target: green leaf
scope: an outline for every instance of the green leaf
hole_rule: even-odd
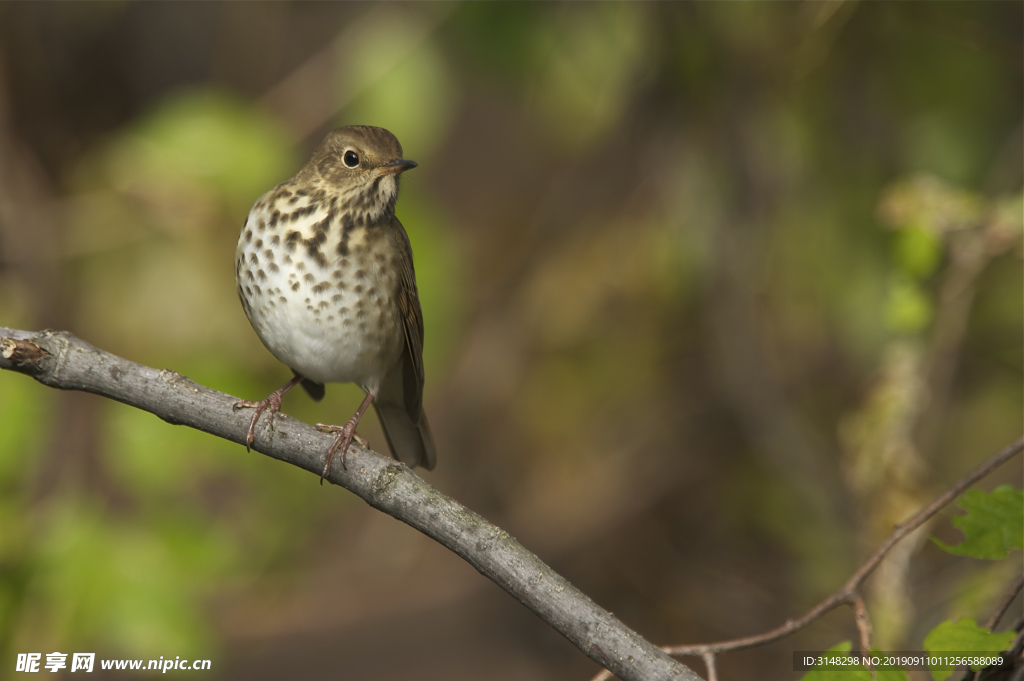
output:
[[[924,640],[924,648],[931,655],[948,652],[965,653],[997,653],[1007,649],[1016,636],[1014,631],[992,633],[978,626],[973,618],[961,618],[957,622],[945,621],[932,630]],[[936,681],[941,681],[950,675],[952,669],[931,667],[931,672]]]
[[[893,332],[909,335],[921,332],[930,323],[933,313],[932,303],[919,284],[909,277],[903,276],[895,278],[890,284],[885,309],[887,325]]]
[[[939,262],[941,255],[941,243],[935,232],[924,229],[919,226],[914,226],[899,231],[895,236],[893,247],[896,262],[902,271],[916,278],[925,278],[932,274]]]
[[[964,533],[965,541],[950,547],[934,537],[933,541],[940,547],[951,554],[994,560],[1005,558],[1011,549],[1024,550],[1024,490],[1015,489],[1009,485],[1003,485],[988,493],[977,490],[969,490],[957,501],[958,505],[967,511],[966,515],[953,517],[952,523]]]

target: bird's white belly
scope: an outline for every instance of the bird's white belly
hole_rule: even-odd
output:
[[[238,288],[249,319],[265,346],[282,362],[303,376],[318,382],[351,382],[374,392],[389,369],[397,364],[405,343],[401,317],[395,298],[395,282],[373,266],[358,268],[352,265],[343,268],[338,260],[321,267],[297,253],[289,257],[278,251],[274,255],[255,247],[244,246],[239,249]]]

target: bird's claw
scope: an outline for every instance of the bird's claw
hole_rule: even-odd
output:
[[[368,447],[368,442],[355,432],[357,421],[354,417],[343,426],[318,423],[315,428],[324,432],[334,432],[339,434],[329,449],[327,457],[320,481],[321,485],[329,471],[333,459],[336,453],[341,449],[341,459],[342,467],[347,469],[346,460],[347,451],[353,439],[357,441],[362,447]]]
[[[275,393],[263,400],[255,402],[245,400],[241,400],[233,404],[233,410],[237,410],[241,408],[254,408],[255,412],[252,417],[246,435],[246,445],[247,451],[251,451],[251,447],[254,441],[255,428],[260,415],[266,411],[270,423],[272,426],[274,416],[280,409],[280,396]]]

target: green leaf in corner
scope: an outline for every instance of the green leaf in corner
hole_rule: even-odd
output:
[[[1017,634],[1013,631],[993,633],[978,626],[973,618],[962,618],[955,622],[949,621],[943,622],[930,632],[924,640],[923,646],[930,655],[937,655],[943,653],[997,653],[1007,649]],[[931,672],[936,681],[942,681],[952,673],[952,668],[931,667]]]
[[[1005,558],[1011,549],[1024,550],[1024,490],[1016,489],[1009,485],[1003,485],[988,493],[977,490],[968,490],[957,502],[959,506],[967,511],[966,515],[953,517],[952,523],[963,532],[965,539],[960,544],[949,546],[937,539],[932,539],[941,549],[953,554],[993,560]]]

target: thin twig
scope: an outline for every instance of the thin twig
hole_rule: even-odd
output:
[[[717,681],[717,675],[715,658],[715,654],[711,652],[707,652],[702,657],[707,669],[708,681]]]
[[[526,606],[590,657],[625,681],[698,681],[700,677],[633,631],[552,570],[507,533],[430,486],[399,461],[354,445],[347,456],[347,468],[335,465],[325,479],[354,493],[372,506],[400,520],[446,546]],[[0,328],[0,368],[22,372],[51,387],[95,393],[147,411],[172,424],[183,425],[244,445],[250,416],[232,409],[239,399],[192,382],[176,372],[142,366],[102,351],[65,332],[34,333]],[[333,437],[279,413],[272,423],[257,427],[253,450],[320,475]]]
[[[798,619],[788,621],[781,626],[761,634],[714,643],[672,646],[661,648],[673,656],[701,656],[708,652],[718,653],[757,646],[777,640],[805,627],[828,612],[843,604],[853,604],[863,583],[896,544],[923,524],[971,486],[1024,449],[1023,437],[977,467],[930,504],[895,529],[892,533],[842,587]]]
[[[860,642],[860,652],[866,655],[870,653],[872,632],[871,626],[865,602],[863,596],[858,593],[852,605],[854,613],[854,617],[859,634]]]
[[[987,623],[986,626],[989,631],[993,631],[1009,608],[1018,594],[1024,586],[1024,576],[1018,576],[1016,580],[1006,594]]]

